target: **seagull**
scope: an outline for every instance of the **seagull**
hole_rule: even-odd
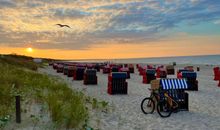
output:
[[[66,27],[71,28],[69,25],[57,24],[55,24],[61,27]]]

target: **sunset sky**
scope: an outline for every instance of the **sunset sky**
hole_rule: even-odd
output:
[[[150,57],[178,56],[191,55],[205,55],[220,54],[220,0],[93,0],[5,0],[0,0],[0,54],[6,54],[13,53],[37,57],[41,57],[65,59],[106,59],[127,58]],[[55,24],[68,24],[72,28],[61,28]]]

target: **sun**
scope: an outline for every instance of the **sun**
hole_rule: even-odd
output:
[[[28,53],[32,53],[33,51],[33,49],[29,47],[30,48],[26,48],[26,50]]]

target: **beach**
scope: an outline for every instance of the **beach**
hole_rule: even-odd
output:
[[[131,74],[131,78],[126,80],[128,83],[128,95],[109,95],[107,92],[108,74],[103,74],[101,70],[101,72],[97,72],[98,80],[98,85],[84,85],[82,81],[77,81],[72,78],[69,78],[61,73],[57,73],[52,67],[40,68],[39,71],[46,74],[56,76],[63,79],[72,89],[80,91],[91,97],[96,98],[101,101],[105,101],[109,104],[107,112],[98,111],[90,110],[90,119],[88,124],[93,128],[97,129],[106,130],[171,130],[192,130],[216,130],[220,129],[220,108],[219,110],[220,104],[220,89],[218,86],[218,82],[213,80],[213,66],[209,65],[196,65],[200,67],[200,71],[196,73],[198,74],[197,79],[199,83],[199,91],[186,91],[189,95],[189,111],[181,111],[173,114],[167,118],[161,118],[156,111],[152,114],[145,115],[141,110],[140,106],[142,99],[149,96],[151,92],[147,89],[150,88],[150,84],[142,84],[142,76],[139,76],[137,69],[135,69],[135,73]],[[186,65],[176,65],[175,70],[182,68]],[[175,78],[176,74],[174,75],[168,75],[168,78]]]

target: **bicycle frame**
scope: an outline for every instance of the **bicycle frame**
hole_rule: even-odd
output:
[[[172,109],[178,108],[178,104],[171,96],[170,97],[166,91],[162,93],[164,94],[163,95],[166,99],[167,97],[167,101],[169,105],[170,105]],[[158,89],[154,90],[155,89],[149,89],[151,92],[150,98],[155,99],[156,99],[157,102],[160,101],[159,96],[160,98],[160,94],[155,92],[156,91],[158,91]]]

